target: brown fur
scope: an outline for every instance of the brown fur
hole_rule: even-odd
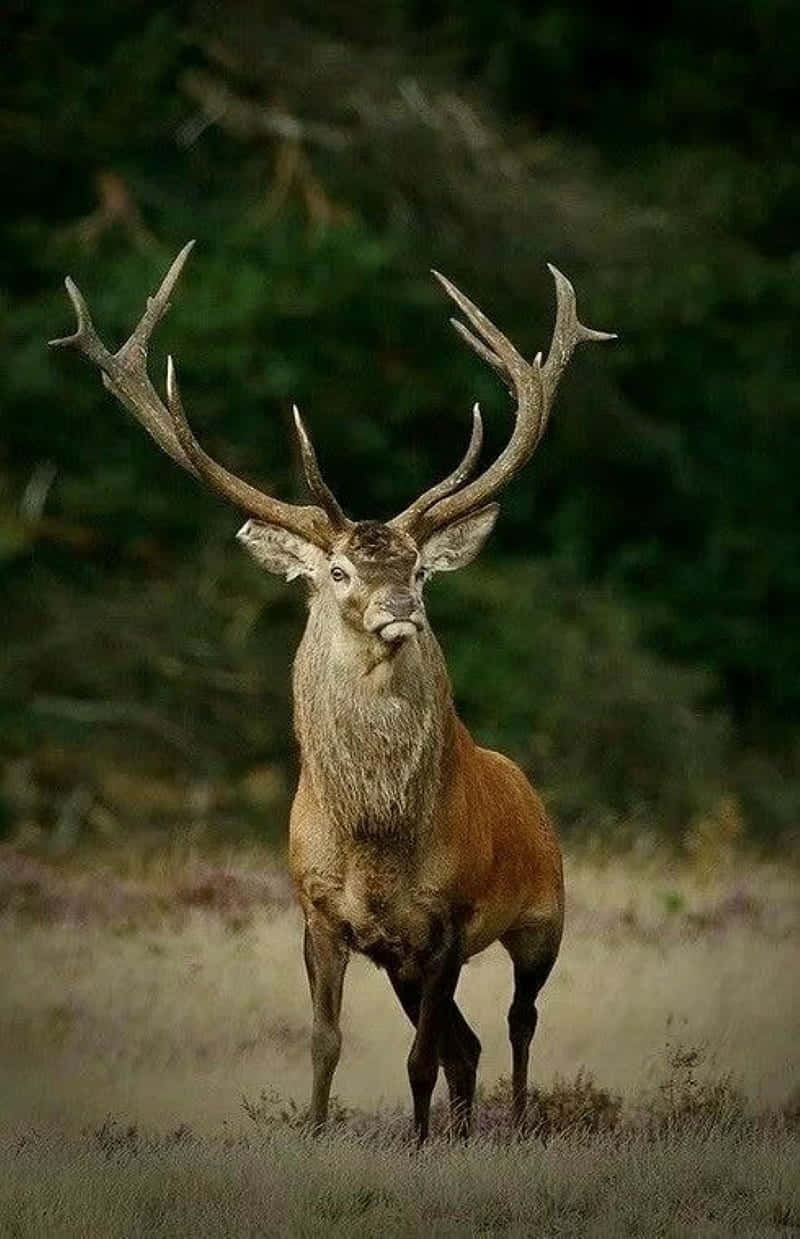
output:
[[[563,888],[559,847],[541,802],[521,770],[505,756],[477,746],[455,713],[441,649],[429,629],[419,636],[417,649],[403,647],[387,667],[383,660],[370,674],[359,665],[334,661],[320,638],[325,621],[313,612],[294,665],[295,721],[302,757],[301,777],[290,823],[290,870],[304,908],[322,906],[338,926],[355,914],[371,937],[384,930],[357,890],[381,891],[396,924],[410,915],[404,908],[426,902],[464,910],[467,957],[523,923],[546,921],[556,948],[563,918]],[[381,848],[362,849],[361,844],[381,841]]]

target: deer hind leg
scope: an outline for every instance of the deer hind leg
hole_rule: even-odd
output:
[[[313,1081],[310,1111],[311,1122],[316,1127],[322,1127],[326,1123],[332,1079],[339,1059],[341,1044],[341,1033],[339,1024],[344,976],[348,958],[348,949],[330,927],[307,922],[304,937],[304,955],[312,999],[313,1019],[311,1046]]]
[[[443,1067],[448,1084],[450,1099],[451,1124],[454,1134],[465,1138],[470,1132],[478,1061],[481,1053],[480,1041],[465,1019],[454,1000],[450,998],[443,1012],[437,1056]],[[422,990],[421,983],[402,980],[390,971],[390,981],[407,1015],[414,1027],[418,1027]]]
[[[454,1001],[451,1001],[448,1013],[448,1019],[440,1045],[440,1056],[448,1084],[450,1099],[451,1126],[454,1134],[463,1139],[470,1134],[478,1063],[481,1052],[481,1043]]]
[[[512,958],[514,969],[514,994],[508,1014],[509,1035],[512,1052],[512,1123],[518,1129],[523,1123],[527,1098],[530,1045],[539,1019],[535,1001],[552,968],[558,949],[560,934],[554,934],[551,924],[539,924],[514,929],[500,939]]]

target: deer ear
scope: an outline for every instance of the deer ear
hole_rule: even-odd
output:
[[[311,542],[279,526],[250,518],[237,533],[237,538],[262,567],[291,581],[299,576],[314,579],[320,567],[326,563],[325,553]]]
[[[434,533],[420,548],[421,567],[426,574],[456,570],[468,564],[477,556],[494,525],[499,511],[499,504],[492,503],[463,518],[457,520]]]

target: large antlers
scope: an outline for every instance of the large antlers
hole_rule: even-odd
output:
[[[167,407],[158,396],[147,373],[147,349],[153,329],[169,308],[169,300],[194,242],[189,242],[178,254],[127,342],[114,354],[105,348],[94,326],[82,293],[68,276],[65,283],[76,314],[78,328],[72,335],[51,341],[52,346],[73,346],[100,369],[103,383],[173,460],[249,515],[288,529],[328,551],[337,535],[352,526],[320,472],[313,446],[296,407],[293,411],[305,475],[318,506],[301,506],[285,503],[254,488],[208,456],[194,437],[184,412],[171,356],[167,363]],[[614,334],[590,330],[578,321],[573,286],[554,266],[548,265],[556,283],[557,315],[549,354],[543,365],[540,353],[528,364],[511,343],[465,295],[441,274],[433,272],[477,332],[452,319],[457,331],[506,383],[517,399],[516,422],[511,438],[499,457],[476,479],[466,484],[482,448],[482,425],[478,405],[474,405],[472,433],[465,456],[453,472],[425,492],[389,523],[419,539],[485,504],[530,458],[543,434],[558,381],[577,343],[583,340],[610,340]]]
[[[101,370],[103,383],[173,460],[249,515],[290,530],[328,550],[337,534],[351,525],[320,475],[313,448],[296,409],[295,418],[305,472],[311,490],[321,507],[287,504],[258,490],[224,468],[205,453],[196,440],[186,420],[178,388],[173,361],[169,357],[167,372],[167,408],[158,396],[147,373],[147,348],[153,329],[169,308],[169,300],[194,242],[189,242],[175,258],[155,296],[149,298],[143,316],[126,343],[114,355],[105,348],[94,326],[82,293],[68,276],[65,283],[77,317],[77,330],[72,335],[50,341],[53,346],[73,346]]]
[[[557,304],[556,321],[547,360],[543,363],[539,352],[530,364],[526,362],[511,343],[470,300],[445,277],[434,271],[436,277],[473,326],[477,335],[456,319],[451,320],[461,336],[503,379],[517,399],[516,421],[511,438],[499,457],[477,478],[467,485],[460,485],[469,472],[461,466],[445,482],[427,492],[390,523],[419,539],[483,505],[518,472],[534,452],[544,432],[557,385],[575,347],[582,340],[608,340],[616,338],[614,334],[592,330],[583,326],[577,318],[575,292],[569,280],[552,265],[548,264],[555,281]]]

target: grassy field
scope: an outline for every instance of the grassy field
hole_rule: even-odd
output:
[[[505,1021],[511,973],[503,952],[491,950],[463,970],[459,999],[484,1044],[477,1136],[465,1148],[447,1143],[444,1106],[438,1109],[438,1137],[419,1155],[410,1144],[405,1061],[411,1033],[383,975],[361,959],[352,960],[347,980],[335,1126],[324,1138],[310,1136],[301,1122],[308,1084],[308,999],[300,952],[300,924],[279,866],[266,855],[240,853],[212,860],[181,851],[54,864],[9,849],[0,854],[0,1235],[570,1235],[784,1235],[800,1232],[800,1002],[797,985],[800,909],[796,874],[729,856],[691,871],[662,864],[568,860],[569,919],[561,960],[543,995],[533,1059],[529,1133],[510,1142],[504,1100],[509,1060]]]

